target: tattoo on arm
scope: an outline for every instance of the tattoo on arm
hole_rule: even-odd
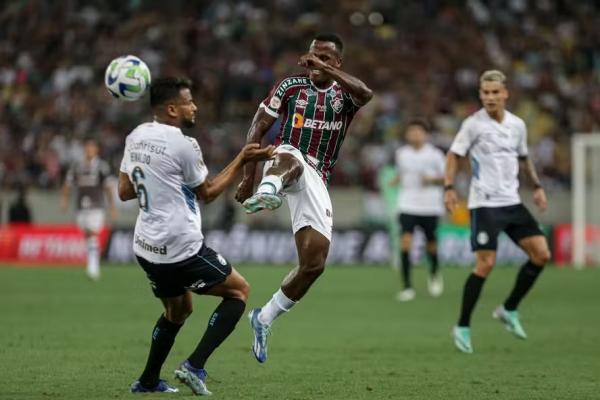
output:
[[[535,188],[541,187],[541,183],[536,171],[533,161],[529,157],[525,156],[525,157],[520,158],[521,164],[524,168],[523,168],[528,178]]]

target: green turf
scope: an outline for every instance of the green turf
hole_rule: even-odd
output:
[[[207,383],[218,399],[600,399],[600,330],[599,293],[600,269],[577,271],[548,269],[522,307],[523,323],[531,339],[524,341],[515,340],[490,316],[495,305],[504,298],[513,281],[516,269],[497,269],[487,283],[473,320],[474,355],[463,355],[454,350],[449,333],[456,316],[460,294],[467,270],[446,270],[446,294],[434,301],[425,294],[424,273],[416,270],[418,300],[409,304],[397,304],[393,299],[398,282],[393,272],[384,268],[331,267],[300,305],[276,322],[270,344],[270,358],[264,366],[256,363],[250,353],[251,334],[245,317],[231,337],[216,353],[206,366],[213,379]],[[0,399],[133,399],[140,396],[127,393],[129,384],[138,376],[144,364],[152,327],[162,308],[151,295],[145,276],[137,267],[105,268],[103,279],[97,283],[87,281],[78,269],[26,269],[0,268]],[[217,300],[197,296],[195,312],[183,328],[162,373],[172,381],[171,371],[194,347]],[[250,305],[261,305],[273,292],[287,268],[239,267],[253,287]],[[182,393],[174,395],[149,395],[142,398],[190,398],[188,388],[181,387]]]

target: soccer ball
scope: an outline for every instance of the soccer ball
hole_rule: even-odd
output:
[[[105,75],[105,85],[109,92],[116,98],[126,101],[135,101],[142,97],[151,83],[151,77],[149,69],[145,63],[137,57],[132,55],[128,55],[119,57],[111,61],[106,70]]]

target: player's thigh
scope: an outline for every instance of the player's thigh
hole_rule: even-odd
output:
[[[197,294],[206,294],[210,289],[223,283],[233,273],[233,268],[226,258],[208,246],[203,245],[197,254],[179,265],[176,271],[176,278],[180,286]]]
[[[323,271],[329,250],[330,244],[330,240],[320,232],[310,226],[306,226],[295,233],[295,239],[299,261],[298,271],[302,273],[302,272],[319,274]]]
[[[491,272],[496,262],[496,250],[478,250],[474,252],[475,258],[475,269],[474,267],[475,274],[481,277],[487,277]]]
[[[302,185],[297,187],[298,191],[293,187],[285,191],[290,211],[292,223],[292,229],[295,236],[302,229],[309,227],[321,234],[327,242],[331,241],[333,222],[332,216],[333,212],[332,204],[326,187],[321,178],[313,168],[305,164],[303,173],[298,183]]]
[[[550,261],[551,254],[547,240],[544,235],[536,235],[534,236],[529,236],[522,239],[518,242],[519,246],[523,249],[533,263],[539,266],[543,266]]]
[[[161,264],[153,263],[141,257],[136,256],[138,263],[144,271],[149,281],[153,293],[156,297],[161,299],[168,298],[175,298],[184,295],[187,291],[177,279],[176,268],[179,263],[167,264]]]
[[[295,185],[303,174],[304,168],[302,157],[298,150],[291,146],[287,145],[281,145],[276,149],[274,158],[266,162],[263,171],[263,175],[276,174],[282,178],[284,186],[290,186]]]
[[[540,228],[538,223],[528,209],[522,204],[509,207],[510,212],[508,216],[509,222],[505,229],[506,234],[509,236],[514,243],[520,246],[528,253],[528,249],[535,250],[542,250],[542,247],[547,247],[543,232]],[[533,237],[538,237],[537,239],[525,242],[527,249],[521,244],[524,240]]]
[[[101,209],[90,209],[88,210],[82,210],[78,212],[76,219],[79,228],[83,231],[86,236],[98,235],[102,229],[104,225],[105,219],[105,212]]]
[[[249,296],[250,286],[244,277],[233,267],[231,272],[223,282],[208,289],[204,294],[227,298],[236,298],[245,302]]]
[[[421,220],[420,224],[423,230],[427,243],[435,243],[437,240],[438,216],[424,216]]]
[[[482,250],[496,251],[497,247],[498,235],[504,228],[503,213],[501,208],[492,208],[483,207],[470,210],[471,224],[471,231],[470,238],[472,251],[476,252]]]

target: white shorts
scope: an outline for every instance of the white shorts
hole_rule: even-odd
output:
[[[332,230],[333,223],[332,216],[332,206],[326,185],[314,168],[309,165],[304,159],[301,152],[291,145],[280,145],[275,151],[275,153],[287,153],[292,155],[299,160],[303,167],[303,172],[299,179],[294,183],[282,189],[281,193],[287,198],[292,221],[292,228],[294,234],[304,227],[309,226],[321,233],[331,242]],[[268,161],[265,165],[263,173],[273,164],[273,161]]]
[[[78,213],[76,218],[78,226],[84,231],[96,233],[100,232],[104,225],[105,217],[105,213],[103,209],[89,209],[85,210],[80,210]]]

